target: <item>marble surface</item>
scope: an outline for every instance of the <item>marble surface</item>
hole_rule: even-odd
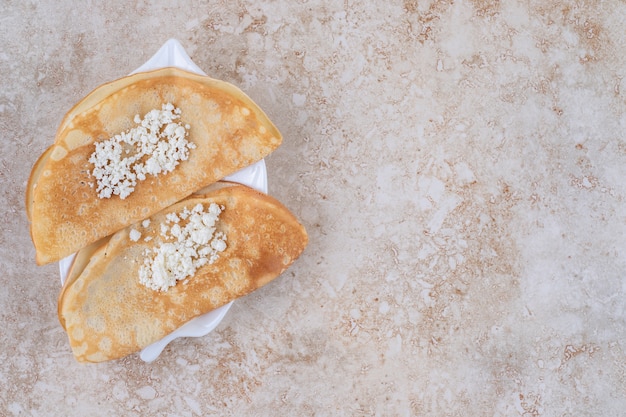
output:
[[[0,416],[124,416],[623,416],[626,412],[626,183],[626,82],[626,5],[623,1],[481,0],[413,0],[382,2],[300,0],[153,2],[24,2],[7,0],[0,11],[0,220],[0,321]],[[238,85],[265,109],[285,136],[284,144],[267,159],[270,191],[295,213],[309,230],[310,244],[303,256],[278,280],[236,303],[216,330],[204,338],[175,340],[156,362],[145,364],[136,355],[105,364],[84,365],[76,363],[55,314],[59,285],[57,265],[36,267],[24,209],[24,189],[33,163],[52,140],[58,123],[71,105],[98,85],[133,71],[171,37],[178,39],[205,72]]]

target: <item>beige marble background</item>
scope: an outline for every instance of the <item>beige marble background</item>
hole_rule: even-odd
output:
[[[0,13],[0,343],[0,416],[207,416],[626,416],[626,212],[624,208],[626,161],[626,5],[625,1],[477,0],[413,0],[381,2],[303,0],[134,2],[3,1]],[[55,129],[69,107],[96,86],[134,71],[170,37],[177,38],[205,72],[240,86],[263,107],[284,134],[284,145],[267,159],[271,193],[285,203],[304,223],[310,234],[310,246],[293,267],[275,282],[236,303],[217,330],[204,338],[177,340],[151,365],[134,356],[101,365],[76,364],[55,314],[59,285],[56,265],[36,267],[23,205],[25,184],[35,159],[52,142]]]

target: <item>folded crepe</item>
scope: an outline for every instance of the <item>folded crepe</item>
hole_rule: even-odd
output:
[[[169,207],[148,219],[132,225],[79,251],[59,297],[58,309],[60,322],[67,332],[72,350],[78,362],[99,362],[123,357],[139,350],[162,338],[193,318],[217,308],[266,284],[287,269],[304,249],[308,240],[306,230],[289,211],[276,199],[245,186],[221,182]],[[204,250],[192,244],[194,233],[201,237],[203,232],[197,228],[185,234],[193,224],[198,224],[198,207],[203,208],[202,223],[211,229],[217,243],[211,242],[207,261],[190,275],[165,285],[158,271],[161,265],[171,274],[190,262],[182,253],[191,246],[198,254]],[[214,209],[220,211],[216,221],[207,213]],[[171,264],[158,257],[164,253],[169,253]],[[179,254],[168,245],[178,245]],[[146,279],[146,271],[153,272]]]
[[[281,144],[282,135],[258,106],[240,90],[228,83],[174,68],[166,68],[129,76],[99,87],[87,96],[68,112],[58,129],[54,143],[39,159],[33,168],[26,193],[26,207],[31,226],[31,235],[36,251],[36,260],[39,265],[56,261],[128,225],[151,215],[200,189],[265,157]]]

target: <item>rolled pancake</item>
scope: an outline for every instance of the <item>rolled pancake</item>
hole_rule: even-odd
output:
[[[53,145],[42,155],[33,168],[26,193],[26,207],[31,226],[31,235],[36,251],[36,260],[39,265],[58,260],[130,224],[147,217],[188,196],[192,193],[265,157],[280,145],[283,137],[262,110],[240,90],[228,83],[174,68],[167,68],[129,76],[97,88],[70,110],[60,125]],[[146,180],[138,182],[133,193],[124,199],[114,195],[109,198],[99,198],[92,174],[93,166],[89,161],[97,142],[106,140],[135,126],[134,115],[142,116],[154,109],[160,109],[164,103],[171,103],[181,110],[179,123],[189,125],[187,139],[197,147],[190,150],[188,160],[182,161],[172,172],[155,176],[148,176]]]
[[[92,245],[79,251],[59,298],[59,318],[68,335],[71,347],[77,360],[83,362],[99,362],[123,357],[139,350],[162,338],[193,318],[217,308],[266,284],[283,272],[304,251],[308,238],[305,229],[283,205],[273,198],[242,185],[220,186],[204,194],[195,194],[152,216],[146,228],[141,222],[121,230],[97,245]],[[184,206],[189,208],[199,203],[207,206],[212,202],[224,206],[216,228],[227,235],[227,246],[215,263],[202,266],[185,284],[182,280],[166,291],[155,291],[139,282],[139,269],[143,262],[145,250],[154,247],[158,239],[144,240],[144,236],[156,236],[168,213],[180,212]],[[142,238],[135,242],[129,238],[131,229],[140,231]]]

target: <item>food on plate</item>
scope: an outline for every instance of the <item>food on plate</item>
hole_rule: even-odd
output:
[[[69,111],[59,126],[53,145],[43,153],[33,168],[26,191],[26,206],[38,265],[59,260],[139,220],[144,219],[234,172],[262,159],[279,146],[282,140],[281,134],[258,106],[240,90],[228,83],[175,68],[166,68],[124,77],[95,89]]]
[[[306,230],[288,210],[274,198],[245,186],[232,183],[219,182],[161,211],[79,251],[59,297],[59,320],[67,332],[74,355],[80,362],[99,362],[123,357],[139,350],[162,338],[191,319],[228,303],[268,283],[285,271],[303,251],[308,241]]]

